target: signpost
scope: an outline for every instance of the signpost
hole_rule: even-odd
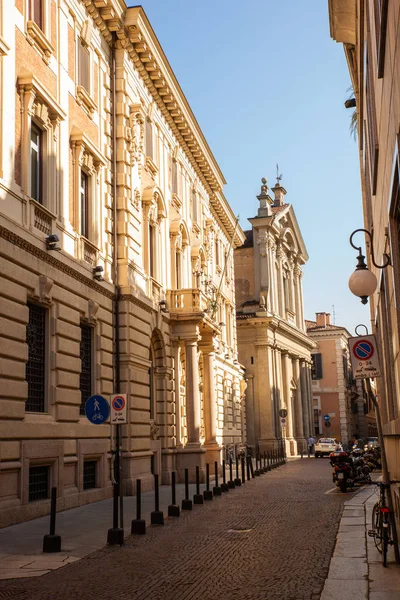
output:
[[[111,424],[117,424],[115,425],[123,424],[127,422],[127,394],[116,394],[111,396],[111,416],[110,420]]]
[[[379,362],[375,337],[374,335],[368,335],[349,338],[348,341],[352,368],[355,379],[364,379],[377,377],[381,375]]]
[[[85,414],[88,420],[92,423],[96,425],[104,424],[107,420],[110,414],[110,407],[107,400],[102,396],[97,394],[89,397],[85,404]]]

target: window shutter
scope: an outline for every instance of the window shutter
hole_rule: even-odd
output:
[[[174,160],[173,159],[172,166],[172,193],[178,194],[177,193],[177,162]]]
[[[322,356],[319,352],[319,354],[313,354],[311,358],[312,358],[312,379],[315,380],[322,379]]]
[[[153,159],[153,137],[152,124],[150,120],[146,118],[146,155],[152,159]]]
[[[85,88],[89,93],[90,81],[90,72],[89,74],[90,57],[88,49],[81,41],[78,46],[78,84]]]

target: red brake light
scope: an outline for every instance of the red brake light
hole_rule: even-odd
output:
[[[381,507],[380,510],[381,513],[389,513],[389,508],[387,507]]]

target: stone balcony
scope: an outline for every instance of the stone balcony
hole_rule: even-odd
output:
[[[189,316],[200,313],[204,313],[208,310],[210,301],[208,297],[199,289],[180,289],[178,290],[169,290],[167,293],[167,303],[170,314],[175,315]]]

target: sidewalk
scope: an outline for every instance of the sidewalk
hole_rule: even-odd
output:
[[[375,548],[374,539],[368,536],[368,529],[371,529],[371,520],[372,508],[378,498],[378,490],[374,485],[363,488],[345,504],[327,579],[320,600],[400,600],[400,565],[395,563],[393,547],[390,547],[388,557],[388,568],[383,568],[381,555]]]
[[[50,515],[8,527],[0,530],[0,579],[7,579],[40,576],[66,565],[104,547],[107,543],[107,530],[112,527],[112,517],[113,499],[102,501],[85,505],[57,513],[56,520],[56,534],[61,535],[62,545],[62,552],[51,554],[42,554],[43,536],[49,532]],[[130,535],[131,521],[136,518],[136,496],[124,497],[124,525],[125,537]],[[154,509],[154,491],[142,493],[142,519],[146,519],[146,524],[150,525],[151,513]],[[164,518],[167,519],[168,507],[171,502],[171,486],[160,486],[160,508],[164,513]],[[184,484],[176,484],[176,501],[180,506],[184,495]],[[195,491],[195,484],[189,484],[189,497],[192,498]],[[201,494],[205,488],[205,484],[200,484]],[[210,489],[214,480],[210,478]]]

